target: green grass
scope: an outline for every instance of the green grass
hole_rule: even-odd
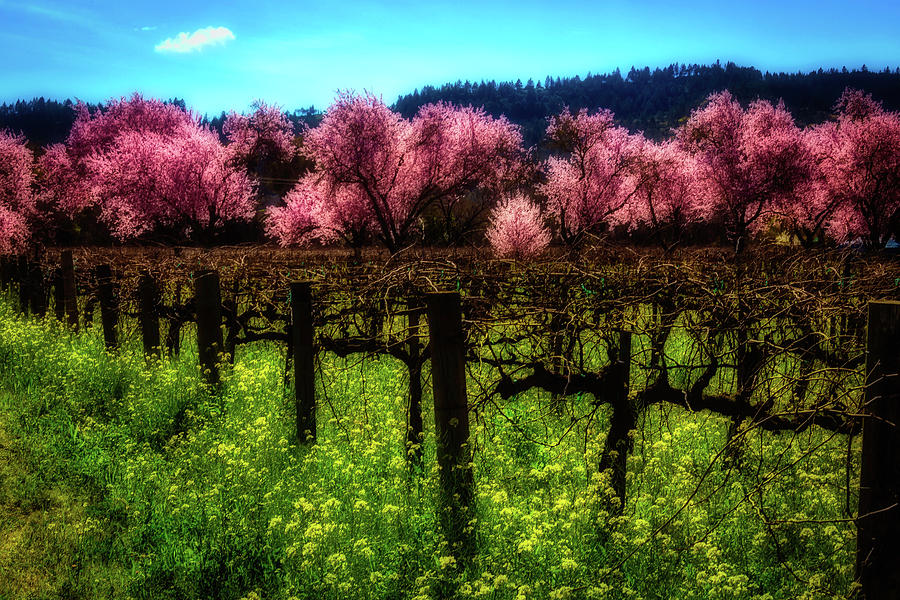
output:
[[[0,299],[0,593],[0,598],[679,598],[845,598],[853,588],[855,528],[845,520],[847,438],[812,428],[799,435],[745,431],[739,464],[721,454],[728,422],[711,414],[658,406],[642,412],[628,466],[628,504],[617,516],[607,476],[596,471],[609,417],[586,397],[570,397],[564,411],[552,406],[547,395],[532,393],[501,403],[478,401],[472,420],[476,500],[473,522],[476,555],[470,565],[458,564],[441,533],[430,395],[425,398],[426,430],[424,472],[409,474],[404,458],[406,371],[396,360],[322,357],[319,386],[319,443],[311,449],[294,443],[291,391],[283,386],[283,349],[265,344],[240,347],[234,368],[225,370],[218,394],[204,388],[190,343],[178,358],[146,364],[134,338],[115,356],[105,351],[97,328],[73,335],[51,321],[22,320]],[[859,444],[851,440],[851,511],[854,507]]]

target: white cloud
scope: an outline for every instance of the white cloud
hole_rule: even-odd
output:
[[[158,27],[156,26],[144,26],[139,28],[135,28],[136,32],[138,30],[146,32],[151,31],[158,29]]]
[[[221,45],[236,38],[230,29],[223,27],[214,27],[210,26],[194,31],[193,33],[181,32],[176,37],[167,39],[155,46],[155,51],[162,53],[187,53],[200,50],[207,46],[216,45]]]

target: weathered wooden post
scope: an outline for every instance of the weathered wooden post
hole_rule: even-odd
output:
[[[456,292],[438,292],[426,294],[427,317],[430,336],[435,428],[442,494],[441,519],[446,536],[458,558],[468,558],[472,547],[469,524],[470,508],[474,488],[469,443],[469,422],[465,364],[465,341],[462,326],[460,295]]]
[[[92,284],[88,284],[83,295],[82,312],[83,312],[82,317],[83,327],[86,329],[91,329],[94,325],[94,315],[97,302],[97,293],[96,278],[91,274],[93,280]]]
[[[29,306],[29,302],[31,294],[30,289],[29,264],[26,255],[20,255],[18,259],[17,270],[19,310],[23,314],[28,314]]]
[[[614,512],[621,513],[625,506],[626,496],[627,457],[631,449],[630,431],[636,428],[636,417],[634,409],[628,398],[630,374],[632,333],[624,330],[619,332],[617,354],[610,366],[610,400],[612,411],[610,426],[599,467],[600,473],[611,469],[611,483],[619,502]]]
[[[213,386],[217,386],[220,382],[218,363],[223,346],[220,282],[218,272],[214,270],[198,270],[195,274],[195,305],[199,362],[206,381]]]
[[[223,315],[225,322],[226,331],[225,340],[225,351],[230,364],[234,365],[237,343],[237,338],[239,326],[237,298],[240,292],[238,273],[235,273],[231,288],[231,292],[223,301]]]
[[[857,554],[856,573],[861,585],[861,596],[867,600],[900,599],[900,562],[897,551],[897,542],[900,537],[900,302],[871,302],[868,307],[865,406],[863,420],[863,433],[857,528]]]
[[[10,257],[6,255],[2,255],[0,258],[0,291],[7,292],[11,279],[10,268]]]
[[[65,321],[65,300],[63,278],[63,272],[61,266],[53,270],[52,283],[54,302],[54,311],[56,319],[61,323]]]
[[[140,324],[145,357],[160,357],[160,330],[158,308],[158,288],[156,282],[151,274],[145,273],[140,276],[138,287],[140,302]]]
[[[180,314],[182,309],[181,303],[182,293],[182,283],[180,280],[176,282],[175,291],[173,298],[173,314],[169,320],[166,334],[165,343],[168,355],[173,356],[177,356],[180,351],[182,319]]]
[[[297,438],[302,443],[316,443],[316,407],[314,361],[315,354],[312,309],[311,283],[306,281],[299,281],[290,283],[291,329],[291,347],[294,371],[295,397],[297,420]]]
[[[101,319],[106,349],[113,350],[118,349],[117,328],[119,318],[118,309],[118,299],[114,289],[113,276],[111,268],[108,264],[97,265],[95,274],[98,286],[99,301],[101,310]]]
[[[28,268],[28,284],[31,313],[38,317],[43,317],[46,313],[46,303],[45,290],[42,267],[39,261],[29,261]]]
[[[61,262],[63,290],[63,300],[67,317],[68,323],[73,329],[78,330],[78,315],[76,291],[76,285],[73,256],[71,250],[64,250],[61,255]]]
[[[407,433],[405,443],[409,465],[421,466],[422,462],[423,428],[422,405],[422,385],[421,381],[422,361],[422,346],[418,338],[422,313],[423,311],[416,301],[410,300],[407,305],[408,345],[409,360],[407,367],[409,378],[409,401],[407,413]]]

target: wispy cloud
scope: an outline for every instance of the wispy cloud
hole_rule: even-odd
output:
[[[90,29],[99,30],[104,28],[101,16],[96,14],[85,8],[71,7],[58,7],[48,2],[37,4],[33,2],[8,2],[4,0],[0,0],[0,9],[10,10],[37,18],[47,19],[61,23],[84,27]]]
[[[168,38],[155,46],[155,51],[161,53],[188,53],[201,50],[207,46],[216,45],[222,45],[227,42],[235,39],[233,32],[225,27],[214,27],[211,26],[194,31],[193,33],[182,32],[173,38]]]
[[[156,26],[143,26],[138,28],[138,27],[134,28],[135,32],[136,31],[148,32],[157,30],[159,28]]]

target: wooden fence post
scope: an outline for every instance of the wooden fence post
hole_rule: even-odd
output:
[[[153,356],[158,358],[161,352],[160,343],[160,329],[158,309],[158,289],[155,279],[148,273],[143,273],[140,278],[138,288],[140,303],[140,323],[144,352],[147,357]]]
[[[863,423],[863,433],[857,528],[857,551],[856,574],[862,586],[860,595],[867,600],[900,599],[900,570],[896,550],[897,541],[900,537],[900,436],[900,302],[869,302],[868,309],[865,405]]]
[[[314,333],[313,329],[311,283],[304,281],[290,283],[291,329],[291,348],[293,355],[296,412],[297,416],[297,436],[300,443],[315,443],[317,435],[314,360],[315,352],[313,344]]]
[[[64,304],[68,322],[71,327],[77,331],[79,320],[77,306],[76,285],[73,256],[71,250],[64,250],[61,255],[61,262]]]
[[[442,494],[441,520],[452,549],[460,558],[467,558],[472,548],[469,519],[474,487],[469,444],[469,422],[465,362],[465,341],[462,326],[460,295],[456,292],[437,292],[426,294],[427,317],[430,336],[435,428]]]
[[[108,264],[101,264],[96,267],[96,278],[98,286],[99,300],[101,311],[101,318],[106,349],[113,350],[118,349],[117,328],[119,318],[118,309],[118,300],[114,289],[112,269]]]
[[[220,282],[218,272],[214,270],[198,270],[195,274],[195,303],[198,353],[200,365],[205,378],[210,385],[217,386],[220,382],[218,363],[223,345]]]
[[[408,344],[409,362],[407,366],[409,378],[409,401],[407,413],[407,432],[405,444],[409,464],[421,466],[422,462],[423,431],[421,374],[422,368],[422,348],[418,337],[422,313],[422,309],[417,301],[411,300],[407,303]]]
[[[173,298],[173,305],[174,313],[168,322],[168,328],[166,334],[165,342],[167,353],[171,356],[177,356],[180,352],[182,320],[180,315],[182,298],[182,282],[178,279],[175,286],[175,292]]]
[[[31,294],[30,289],[29,264],[26,255],[19,255],[17,263],[18,297],[19,299],[19,311],[23,314],[27,315],[29,310],[29,302]]]
[[[61,267],[57,267],[53,272],[52,281],[54,304],[54,310],[55,316],[58,322],[63,323],[65,320],[65,300],[63,278],[63,272]]]
[[[0,258],[0,291],[7,292],[11,279],[10,266],[10,257],[6,255],[2,255]]]
[[[39,261],[29,262],[28,272],[30,303],[31,313],[38,317],[43,317],[46,313],[46,304],[45,289],[43,277],[43,270]]]
[[[238,274],[235,273],[231,288],[231,292],[223,301],[223,315],[225,322],[226,329],[225,342],[225,350],[229,363],[233,366],[235,359],[237,342],[237,338],[239,331],[238,308],[237,299],[240,292],[240,284]]]

